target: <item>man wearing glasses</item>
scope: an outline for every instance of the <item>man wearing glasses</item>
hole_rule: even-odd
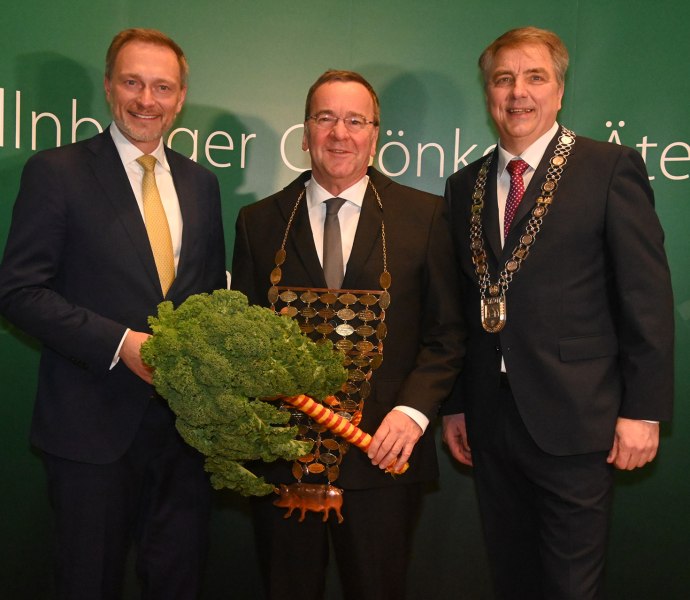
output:
[[[210,489],[201,454],[183,442],[175,427],[175,416],[152,387],[152,370],[141,360],[140,347],[150,335],[147,319],[165,299],[179,306],[188,296],[225,287],[225,251],[218,180],[212,173],[164,145],[164,139],[187,98],[188,61],[179,45],[159,30],[138,28],[122,30],[114,37],[106,53],[104,87],[114,122],[94,138],[32,155],[24,169],[0,272],[0,314],[43,344],[30,440],[42,454],[55,521],[55,598],[70,599],[121,599],[131,547],[144,599],[197,599],[203,578],[211,503]]]
[[[451,388],[461,362],[463,337],[452,248],[442,199],[395,183],[368,165],[375,153],[379,127],[379,101],[370,84],[357,72],[329,70],[308,90],[302,149],[310,153],[312,168],[279,192],[239,212],[233,263],[233,287],[247,294],[250,301],[295,315],[305,332],[315,338],[326,337],[344,352],[350,376],[334,409],[374,436],[367,454],[345,445],[301,420],[301,434],[315,440],[313,453],[302,462],[266,465],[262,473],[271,484],[312,484],[343,489],[343,523],[333,517],[323,523],[321,514],[308,512],[304,521],[283,518],[284,510],[272,505],[276,496],[257,499],[252,508],[259,554],[268,598],[322,599],[330,536],[346,598],[381,600],[403,598],[412,529],[422,500],[424,483],[438,476],[434,439],[427,426]],[[386,469],[400,471],[407,461],[410,469],[395,478]]]

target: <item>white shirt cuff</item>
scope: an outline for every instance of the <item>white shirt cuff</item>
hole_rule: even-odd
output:
[[[393,410],[397,410],[404,413],[408,416],[419,425],[422,430],[422,433],[424,433],[429,424],[429,419],[421,412],[411,407],[400,405],[402,406],[395,406]]]
[[[111,364],[109,369],[112,370],[118,363],[120,359],[119,354],[125,339],[130,330],[131,329],[127,328],[117,348]]]

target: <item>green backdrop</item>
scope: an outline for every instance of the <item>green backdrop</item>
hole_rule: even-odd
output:
[[[328,67],[360,70],[380,93],[383,116],[377,165],[404,183],[441,194],[446,176],[479,156],[496,140],[484,108],[475,59],[488,43],[508,28],[530,24],[556,30],[570,48],[571,60],[561,121],[582,135],[638,147],[645,157],[666,236],[675,292],[677,351],[675,422],[664,425],[658,461],[639,472],[618,474],[607,583],[611,599],[682,599],[690,595],[690,475],[687,367],[690,353],[690,257],[687,225],[690,221],[690,125],[688,119],[690,36],[690,5],[684,0],[579,0],[557,3],[551,1],[363,0],[257,0],[170,2],[24,0],[2,6],[0,23],[0,247],[4,245],[22,166],[33,151],[89,137],[110,121],[102,92],[103,58],[110,39],[120,29],[133,26],[156,27],[168,33],[184,47],[191,65],[190,90],[171,145],[213,169],[221,181],[229,262],[238,208],[269,194],[290,181],[306,163],[299,147],[304,96],[311,82]],[[37,344],[0,320],[0,436],[3,452],[0,468],[0,596],[12,599],[50,598],[52,526],[41,463],[27,442],[38,356]],[[470,473],[453,465],[442,450],[442,479],[429,493],[418,527],[409,579],[411,599],[491,599]],[[204,599],[255,598],[258,579],[246,501],[229,494],[217,494]],[[336,577],[332,574],[327,598],[339,599]],[[131,574],[127,597],[134,597],[135,585]],[[311,557],[304,556],[306,578]]]

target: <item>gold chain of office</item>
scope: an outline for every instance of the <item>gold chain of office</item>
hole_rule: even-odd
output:
[[[337,290],[288,286],[281,286],[282,266],[286,259],[286,243],[300,203],[306,192],[301,190],[288,221],[280,249],[276,252],[274,268],[270,276],[271,286],[267,294],[272,311],[296,319],[303,333],[317,343],[332,343],[335,348],[343,353],[343,363],[348,373],[347,380],[334,396],[327,399],[329,408],[356,426],[362,418],[365,400],[371,394],[371,381],[374,371],[382,365],[384,340],[387,334],[385,318],[391,299],[388,289],[393,281],[387,267],[387,250],[384,221],[382,217],[381,228],[383,271],[379,277],[380,290]],[[304,476],[324,477],[330,485],[339,477],[341,461],[349,448],[349,443],[337,437],[320,424],[287,403],[283,403],[280,409],[290,411],[291,423],[298,428],[298,439],[313,441],[312,451],[292,462],[292,474],[299,483]],[[383,213],[382,200],[370,179],[369,184]]]
[[[535,242],[545,217],[552,202],[569,155],[575,142],[575,133],[563,127],[548,168],[545,180],[542,184],[540,193],[524,231],[495,283],[491,282],[484,243],[482,220],[486,182],[493,156],[493,152],[482,165],[478,174],[472,197],[470,225],[470,247],[481,296],[480,306],[482,326],[487,332],[494,333],[500,332],[504,328],[507,317],[506,295],[511,282]]]

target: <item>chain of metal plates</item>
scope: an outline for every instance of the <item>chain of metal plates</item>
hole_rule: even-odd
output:
[[[297,199],[288,222],[281,246],[275,257],[275,267],[270,275],[271,286],[267,296],[273,311],[296,319],[304,333],[317,343],[331,342],[344,356],[344,364],[349,372],[347,380],[333,398],[328,400],[329,408],[356,426],[361,419],[365,399],[370,395],[372,374],[383,362],[383,342],[387,333],[385,316],[391,300],[388,290],[391,284],[391,276],[387,269],[385,226],[382,218],[381,227],[383,270],[378,281],[382,290],[338,290],[281,286],[282,267],[286,259],[286,242],[300,202],[306,193],[302,190]],[[341,462],[350,445],[300,411],[285,403],[280,408],[291,412],[291,422],[298,427],[298,439],[313,441],[313,451],[293,462],[292,474],[299,482],[307,475],[324,477],[330,484],[339,477]],[[370,179],[369,184],[383,213],[382,201]]]
[[[280,287],[276,285],[269,293],[272,309],[278,313],[288,315],[297,320],[302,331],[317,343],[329,342],[344,354],[344,364],[348,370],[348,379],[329,402],[329,408],[356,426],[360,421],[365,399],[370,395],[372,374],[383,362],[383,342],[387,333],[385,314],[390,302],[390,294],[385,290],[375,291],[323,290]],[[291,412],[291,422],[298,427],[298,439],[314,441],[312,451],[294,462],[292,468],[293,475],[299,481],[305,476],[323,474],[328,482],[332,483],[338,478],[342,459],[349,447],[348,443],[333,435],[325,427],[298,410],[284,404],[283,409]]]

